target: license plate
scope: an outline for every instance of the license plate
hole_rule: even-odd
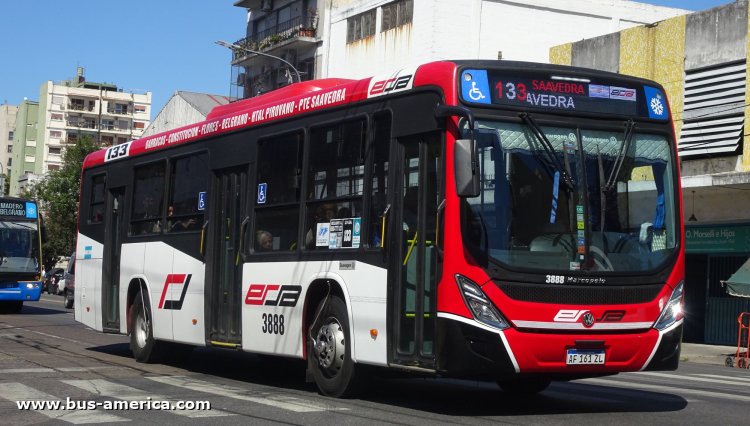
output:
[[[605,350],[590,350],[572,349],[568,349],[566,363],[568,365],[601,365],[605,364]]]

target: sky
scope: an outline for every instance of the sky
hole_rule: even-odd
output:
[[[231,50],[214,44],[215,40],[236,41],[245,36],[246,20],[245,9],[233,6],[234,0],[0,0],[0,33],[3,40],[0,45],[0,104],[19,105],[24,99],[39,100],[39,87],[48,80],[57,82],[74,78],[78,66],[84,68],[87,81],[113,83],[125,91],[152,91],[152,120],[176,90],[223,95],[229,95]],[[732,2],[730,0],[649,0],[644,3],[694,10],[701,10]]]

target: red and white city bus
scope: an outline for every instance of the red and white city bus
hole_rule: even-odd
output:
[[[372,367],[494,380],[505,390],[530,393],[543,390],[551,382],[641,370],[673,370],[678,365],[683,318],[684,242],[678,167],[673,129],[664,88],[651,81],[587,69],[503,61],[442,61],[363,80],[325,79],[298,83],[259,96],[215,108],[203,122],[104,149],[87,156],[83,167],[77,256],[76,320],[102,332],[129,334],[135,359],[151,363],[186,345],[217,347],[304,359],[321,393],[333,396],[349,396]]]

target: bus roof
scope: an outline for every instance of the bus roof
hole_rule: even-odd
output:
[[[660,85],[637,78],[601,71],[555,65],[509,61],[463,60],[432,62],[416,67],[402,69],[393,73],[358,80],[331,78],[298,82],[258,96],[215,107],[203,121],[99,150],[88,155],[84,161],[84,169],[124,158],[131,157],[198,140],[303,114],[409,90],[415,87],[432,86],[442,88],[445,102],[453,106],[459,102],[457,86],[458,69],[468,67],[483,69],[560,72],[604,78],[613,81],[625,81],[642,84]]]

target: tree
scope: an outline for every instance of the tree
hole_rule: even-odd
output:
[[[48,237],[43,245],[43,263],[48,269],[55,265],[61,258],[69,256],[75,249],[80,181],[83,161],[88,154],[99,149],[98,145],[89,137],[84,136],[73,145],[67,146],[63,155],[63,166],[59,169],[50,171],[45,178],[36,184],[28,195],[40,201]]]

